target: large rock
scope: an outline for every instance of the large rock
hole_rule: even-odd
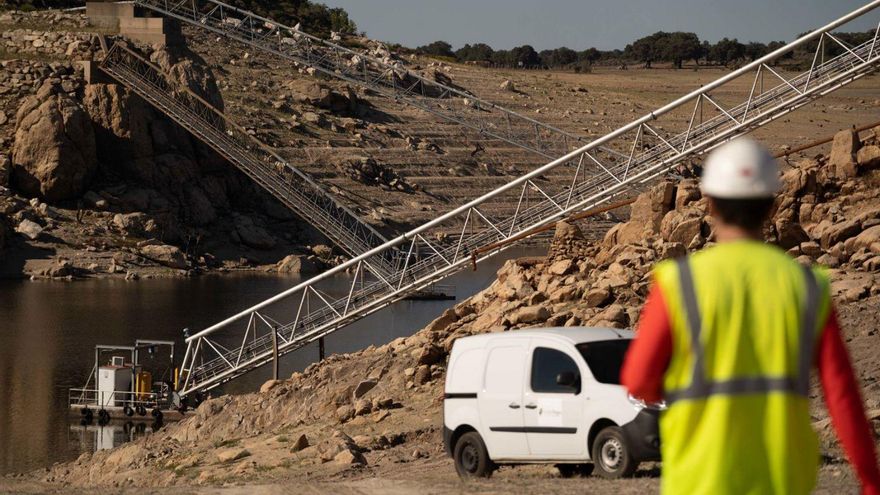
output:
[[[12,163],[8,155],[4,154],[0,154],[0,186],[4,187],[8,186],[11,172],[12,168]]]
[[[16,231],[31,240],[35,240],[39,237],[43,230],[43,227],[38,224],[37,223],[27,219],[20,222],[16,228]]]
[[[169,267],[179,269],[185,269],[187,266],[186,257],[180,249],[174,246],[166,245],[148,245],[141,248],[141,255],[148,259]]]
[[[236,218],[236,231],[242,243],[252,248],[265,250],[274,248],[276,244],[275,238],[268,233],[265,229],[255,224],[251,218],[246,216],[240,216]]]
[[[247,449],[241,448],[234,448],[230,449],[223,450],[217,453],[217,458],[218,462],[222,463],[226,463],[241,459],[250,456],[251,454]]]
[[[856,219],[847,221],[831,225],[822,232],[820,242],[823,249],[828,249],[838,243],[856,235],[861,231],[861,223]]]
[[[663,240],[669,242],[677,242],[687,246],[701,233],[703,217],[703,212],[699,208],[693,207],[683,207],[685,208],[669,211],[663,218],[660,227],[660,235]]]
[[[836,134],[834,138],[831,152],[828,163],[833,176],[842,179],[853,177],[857,174],[857,170],[856,153],[860,150],[861,144],[858,135],[853,129],[840,131]]]
[[[858,151],[856,159],[860,168],[865,169],[872,169],[880,167],[880,146],[871,145],[869,146],[865,146]]]
[[[119,229],[129,235],[140,236],[144,236],[157,233],[159,228],[155,222],[145,214],[141,213],[130,213],[128,214],[116,214],[113,218],[113,224]]]
[[[288,83],[288,87],[293,93],[293,98],[296,102],[303,103],[335,112],[333,113],[354,112],[357,108],[357,99],[351,91],[347,91],[348,96],[343,95],[327,86],[310,79],[298,79]]]
[[[365,395],[377,385],[377,381],[372,379],[368,379],[360,382],[355,388],[353,392],[353,399],[360,399]]]
[[[672,208],[675,195],[675,185],[670,182],[662,182],[653,187],[647,192],[639,195],[631,207],[630,220],[616,231],[616,243],[624,244],[641,242],[647,236],[658,234],[664,217]]]
[[[852,243],[848,245],[848,249],[854,251],[865,249],[876,254],[880,254],[880,225],[876,225],[862,232],[852,240]]]
[[[313,275],[319,273],[323,269],[323,264],[316,256],[296,255],[289,255],[276,264],[276,271],[279,273],[295,275]]]
[[[780,247],[787,250],[806,242],[809,241],[809,237],[803,228],[799,223],[793,222],[787,219],[781,219],[774,224],[777,232],[777,241]]]
[[[50,202],[56,202],[79,197],[85,192],[97,167],[95,136],[88,113],[73,99],[48,83],[42,86],[36,95],[26,98],[18,111],[12,162],[12,184],[26,194],[41,197]]]
[[[519,309],[513,316],[511,320],[513,324],[528,324],[542,322],[546,321],[550,316],[550,312],[547,307],[539,305],[529,306]]]

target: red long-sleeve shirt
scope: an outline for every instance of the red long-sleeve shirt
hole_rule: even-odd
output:
[[[860,480],[866,495],[880,495],[880,471],[878,467],[871,428],[864,413],[861,396],[845,345],[842,339],[836,312],[832,309],[822,334],[817,351],[816,361],[827,406],[836,432]],[[671,328],[662,292],[655,284],[648,296],[638,328],[638,335],[628,351],[621,374],[621,381],[631,394],[649,402],[656,402],[662,399],[664,374],[669,364],[673,346]]]

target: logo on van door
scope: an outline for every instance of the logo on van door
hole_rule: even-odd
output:
[[[537,424],[540,426],[563,426],[563,407],[561,399],[551,399],[538,399],[538,415]]]

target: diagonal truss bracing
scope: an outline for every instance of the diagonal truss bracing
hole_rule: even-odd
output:
[[[116,43],[105,55],[101,69],[175,121],[227,159],[264,189],[315,227],[352,257],[386,243],[386,239],[349,209],[339,203],[307,175],[291,165],[191,90],[176,82],[172,76],[165,74],[162,70],[122,44]],[[394,269],[389,258],[373,261],[373,266],[384,273],[391,273]]]
[[[833,30],[878,8],[880,0],[875,1],[611,133],[329,271],[188,337],[182,377],[182,394],[208,390],[271,361],[273,338],[277,338],[279,355],[290,352],[385,307],[408,294],[469,266],[473,252],[479,262],[502,251],[509,243],[495,249],[481,249],[582,210],[609,202],[628,188],[647,184],[678,164],[789,113],[814,100],[877,70],[880,65],[879,26],[872,39],[858,46],[847,46],[843,53],[833,57],[816,56],[806,71],[793,74],[774,66],[775,62],[796,49],[816,43],[820,48],[833,37]],[[334,295],[322,289],[327,278],[353,272],[348,290]],[[376,273],[373,266],[393,250],[398,253],[398,270],[390,276]],[[499,217],[492,215],[491,204],[502,198],[509,199],[518,205],[513,215]],[[459,235],[445,235],[454,229]],[[735,97],[735,105],[725,102]]]
[[[553,159],[568,153],[586,142],[585,138],[543,123],[481,99],[466,91],[422,76],[406,69],[401,63],[388,57],[381,58],[347,48],[336,43],[310,35],[296,28],[287,26],[216,0],[134,0],[135,4],[163,15],[218,34],[227,39],[238,41],[260,50],[290,60],[301,67],[314,69],[324,75],[364,87],[384,96],[421,109],[444,119],[471,129],[485,136],[536,152],[546,158]]]

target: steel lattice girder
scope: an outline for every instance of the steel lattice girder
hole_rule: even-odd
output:
[[[695,157],[727,141],[755,129],[876,70],[880,64],[880,24],[869,41],[826,61],[818,55],[824,40],[832,38],[832,30],[879,7],[877,0],[607,135],[348,262],[188,337],[183,380],[183,394],[210,389],[272,360],[271,338],[274,331],[279,341],[279,354],[290,352],[386,306],[469,265],[471,252],[582,210],[609,202],[631,186],[645,185],[688,158]],[[789,78],[772,67],[772,62],[802,45],[818,41],[819,47],[809,70]],[[321,290],[322,281],[346,271],[355,272],[347,295],[332,297]],[[520,198],[515,214],[504,218],[492,218],[484,207],[503,195]],[[390,277],[372,271],[376,260],[392,249],[402,254],[399,270]],[[296,314],[291,322],[283,324],[267,316],[275,304],[285,305],[282,314]],[[726,105],[711,93],[723,91],[743,95],[740,104]],[[780,83],[765,91],[761,82],[767,74]],[[502,251],[506,246],[479,254],[478,262]],[[740,78],[748,78],[747,91],[735,87]],[[611,154],[603,151],[603,146],[613,146],[625,153]],[[455,227],[461,232],[454,238],[444,234]],[[239,326],[246,320],[247,324],[242,339]],[[220,340],[235,348],[229,349],[220,345]]]

